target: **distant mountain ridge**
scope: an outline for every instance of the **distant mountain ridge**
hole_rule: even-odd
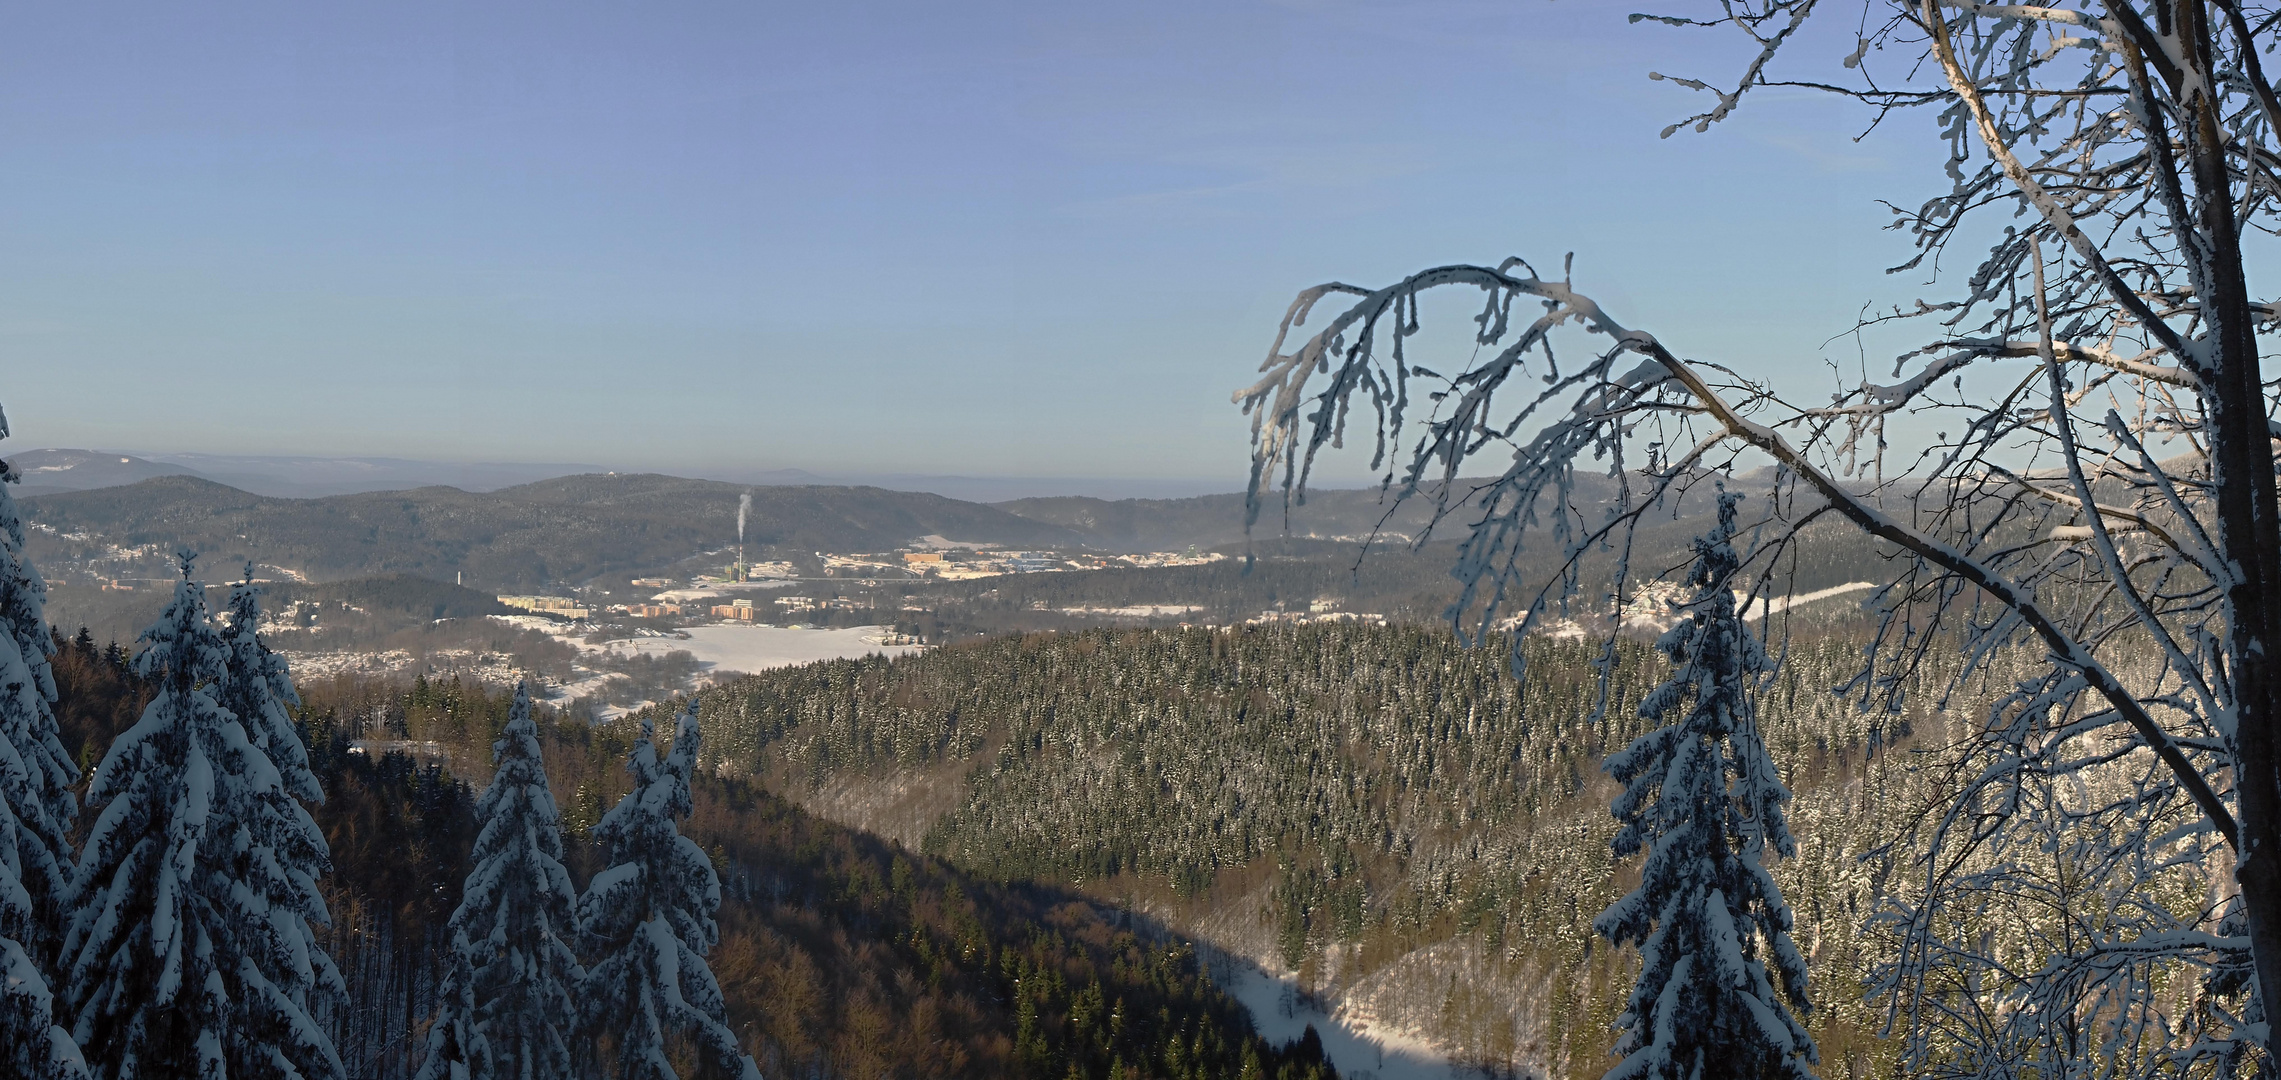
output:
[[[180,465],[107,452],[77,449],[39,449],[8,455],[8,462],[22,478],[16,494],[24,496],[125,485],[166,475],[196,475],[196,471]]]
[[[473,492],[484,492],[569,474],[604,472],[602,466],[574,463],[435,462],[385,457],[266,456],[182,453],[145,455],[152,461],[185,467],[197,475],[253,493],[272,497],[298,498],[447,486]]]
[[[588,463],[477,462],[309,455],[241,455],[57,448],[26,451],[5,455],[14,463],[51,467],[16,491],[22,496],[117,486],[160,475],[194,475],[259,495],[281,498],[303,498],[445,486],[479,493],[571,475],[607,473],[607,466]],[[965,502],[992,503],[1008,499],[1076,495],[1104,498],[1170,498],[1209,494],[1241,484],[1187,478],[1011,477],[921,473],[817,473],[798,467],[758,468],[730,464],[694,469],[700,479],[755,486],[850,486],[935,494]]]
[[[1181,550],[1188,547],[1207,548],[1245,542],[1245,496],[1239,492],[1181,498],[1108,500],[1079,496],[1028,498],[992,504],[1010,513],[1084,533],[1098,546],[1127,551]],[[1431,510],[1423,498],[1395,507],[1392,496],[1366,489],[1310,492],[1305,506],[1293,506],[1287,526],[1280,498],[1265,507],[1249,535],[1263,538],[1287,535],[1303,539],[1360,541],[1373,535],[1384,541],[1407,542],[1423,529]]]
[[[448,582],[464,571],[470,583],[498,589],[580,581],[605,573],[657,568],[735,544],[738,497],[752,495],[747,535],[749,556],[887,550],[928,534],[1016,547],[1078,547],[1085,537],[1064,527],[934,495],[855,487],[765,487],[649,474],[568,476],[479,494],[446,487],[297,499],[265,497],[192,476],[162,476],[120,487],[42,495],[24,500],[28,518],[63,533],[92,532],[117,545],[186,545],[205,554],[209,566],[233,566],[247,560],[291,569],[319,581],[403,572]]]

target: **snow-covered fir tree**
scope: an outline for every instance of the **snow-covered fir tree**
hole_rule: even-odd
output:
[[[286,793],[306,803],[322,804],[325,796],[310,767],[306,747],[288,709],[301,703],[284,658],[271,651],[259,636],[261,590],[252,577],[253,565],[247,564],[244,578],[232,586],[223,638],[228,654],[228,675],[217,696],[221,704],[238,715],[249,739],[271,759]]]
[[[627,764],[634,787],[591,831],[609,849],[611,866],[596,875],[578,902],[579,928],[593,961],[582,986],[583,1019],[616,1039],[619,1080],[676,1080],[667,1051],[667,1034],[678,1029],[696,1043],[720,1075],[755,1080],[761,1075],[725,1023],[723,998],[704,957],[718,940],[716,918],[722,892],[710,859],[697,844],[678,833],[676,820],[693,811],[690,781],[701,744],[694,700],[680,715],[673,745],[663,762],[658,757],[651,723],[646,717]]]
[[[59,916],[69,862],[68,828],[77,805],[69,789],[78,774],[58,739],[52,708],[56,693],[47,658],[51,638],[44,614],[45,584],[24,554],[24,524],[7,486],[19,478],[0,460],[0,1074],[32,1080],[65,1080],[86,1075],[76,1046],[54,1020],[52,925]],[[0,414],[0,439],[7,435],[5,416]]]
[[[558,811],[548,783],[526,684],[518,684],[508,722],[494,745],[496,773],[476,805],[478,831],[462,901],[452,917],[455,957],[420,1077],[425,1080],[508,1078],[531,1080],[568,1076],[572,1070],[571,1041],[578,1020],[571,996],[584,975],[573,952],[575,891],[564,865]]]
[[[1616,944],[1638,944],[1642,970],[1618,1022],[1620,1063],[1608,1073],[1609,1080],[1806,1077],[1818,1051],[1790,1008],[1808,1006],[1806,963],[1790,938],[1793,916],[1762,860],[1769,850],[1787,856],[1796,850],[1784,817],[1789,796],[1760,740],[1750,693],[1772,664],[1739,612],[1729,584],[1739,565],[1732,543],[1738,495],[1721,491],[1715,528],[1693,542],[1696,556],[1688,581],[1695,591],[1680,620],[1658,643],[1673,665],[1671,676],[1641,700],[1642,718],[1675,720],[1642,735],[1606,762],[1607,770],[1628,785],[1611,808],[1622,825],[1613,843],[1619,857],[1646,850],[1641,884],[1596,919],[1595,930]]]
[[[157,621],[141,635],[134,669],[157,683],[157,696],[103,757],[87,794],[96,815],[72,878],[75,907],[64,941],[65,997],[75,1037],[97,1079],[331,1080],[345,1073],[329,1041],[294,993],[292,979],[309,986],[316,970],[301,922],[306,894],[264,831],[263,808],[288,797],[278,771],[216,694],[230,679],[230,649],[208,615],[203,587],[192,579],[193,557],[184,552],[175,594]]]
[[[291,939],[282,950],[254,949],[250,954],[276,989],[306,1012],[320,1001],[340,1001],[346,994],[345,982],[317,938],[315,927],[329,922],[329,912],[315,881],[332,869],[326,839],[304,803],[322,804],[323,792],[309,765],[307,750],[287,708],[299,703],[285,659],[269,649],[259,636],[261,593],[248,563],[244,579],[231,587],[226,623],[220,628],[225,660],[223,677],[213,686],[217,703],[236,717],[255,750],[265,756],[278,781],[274,786],[248,790],[245,821],[254,850],[266,849],[276,876],[266,878],[277,932]]]

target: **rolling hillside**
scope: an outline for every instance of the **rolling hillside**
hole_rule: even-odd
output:
[[[1239,492],[1170,499],[1105,499],[1071,496],[1022,499],[992,504],[1011,513],[1085,533],[1095,545],[1120,551],[1158,551],[1243,544],[1249,537],[1359,542],[1372,537],[1395,545],[1415,540],[1431,521],[1431,483],[1401,502],[1377,488],[1308,490],[1304,502],[1285,506],[1280,493],[1271,494],[1248,538],[1244,527],[1245,497]],[[1576,479],[1578,501],[1589,504],[1613,497],[1614,483],[1603,475],[1579,474]],[[1452,541],[1462,535],[1462,521],[1448,521],[1435,528],[1435,538]],[[1732,481],[1746,490],[1761,490],[1765,478],[1755,474]],[[1455,490],[1466,494],[1488,479],[1459,479]],[[1700,508],[1702,495],[1690,495],[1684,503],[1690,513]]]
[[[1230,630],[1138,630],[1008,636],[892,660],[877,657],[766,672],[700,694],[709,769],[749,779],[823,817],[904,842],[982,880],[1049,883],[1154,916],[1177,931],[1295,979],[1328,1009],[1383,1036],[1422,1039],[1481,1074],[1592,1078],[1607,1071],[1610,1028],[1634,959],[1595,940],[1590,920],[1619,894],[1633,863],[1612,858],[1604,756],[1645,729],[1635,707],[1664,664],[1640,642],[1623,642],[1608,669],[1613,706],[1594,716],[1599,645],[1532,638],[1527,686],[1512,678],[1503,642],[1467,650],[1443,629],[1332,626]],[[1951,731],[1922,694],[1902,717],[1869,717],[1829,692],[1859,659],[1856,640],[1831,636],[1791,641],[1787,669],[1759,702],[1764,735],[1798,797],[1790,812],[1801,848],[1774,868],[1799,915],[1818,995],[1811,1022],[1830,1076],[1889,1075],[1892,1046],[1875,1038],[1882,1011],[1861,990],[1874,944],[1860,926],[1892,864],[1875,845],[1903,835],[1931,780],[1906,754],[1869,754],[1876,742],[1914,729],[1935,746]],[[1947,672],[1916,673],[1938,686]]]
[[[9,463],[22,477],[22,485],[16,492],[20,497],[131,484],[158,476],[196,476],[196,471],[178,464],[160,462],[124,455],[77,449],[41,449],[10,454]]]
[[[1244,497],[1240,492],[1175,499],[1134,499],[1112,500],[1073,496],[1033,498],[993,504],[999,508],[1026,518],[1084,532],[1097,546],[1124,551],[1156,551],[1211,547],[1244,542]],[[1294,508],[1288,532],[1295,537],[1311,539],[1361,539],[1372,534],[1389,508],[1375,489],[1311,492],[1307,506]],[[1409,539],[1427,520],[1423,505],[1404,506],[1384,525],[1384,537],[1397,542]],[[1263,537],[1285,533],[1279,505],[1263,512],[1255,532]]]
[[[995,882],[814,817],[751,785],[697,776],[694,813],[681,828],[712,857],[723,881],[719,941],[708,957],[733,1028],[770,1077],[955,1077],[1057,1080],[1071,1075],[1192,1077],[1198,1080],[1336,1080],[1316,1044],[1268,1041],[1213,978],[1194,943],[1071,890]],[[512,694],[451,681],[407,687],[304,681],[299,720],[326,800],[312,809],[333,861],[319,887],[333,918],[320,939],[346,981],[347,998],[321,1004],[316,1018],[357,1080],[408,1080],[420,1065],[447,955],[445,922],[459,902],[477,826],[474,805]],[[635,733],[630,720],[594,727],[541,710],[538,718],[565,830],[566,870],[582,885],[605,863],[588,830],[627,789],[624,755]],[[133,723],[153,688],[92,644],[57,642],[60,737],[93,755]],[[419,760],[396,750],[373,752],[357,740],[389,736],[442,749]]]
[[[270,499],[190,476],[165,476],[125,486],[25,499],[27,518],[64,534],[88,532],[117,545],[188,545],[204,554],[207,566],[231,566],[249,559],[322,580],[405,572],[445,582],[464,572],[468,584],[503,589],[582,580],[604,573],[659,568],[734,544],[738,497],[750,491],[754,502],[747,530],[748,550],[754,558],[887,549],[925,535],[1020,546],[1075,546],[1083,538],[1068,528],[938,496],[858,487],[755,487],[654,475],[583,475],[477,494],[444,487],[302,499]]]

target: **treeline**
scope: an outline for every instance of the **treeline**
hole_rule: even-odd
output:
[[[1147,923],[1063,889],[982,881],[937,860],[814,818],[751,783],[699,774],[685,834],[711,854],[724,886],[720,944],[710,956],[735,1031],[769,1076],[1173,1077],[1331,1077],[1317,1047],[1272,1047],[1254,1035],[1242,1008],[1215,987],[1191,947]],[[448,955],[444,923],[458,904],[474,836],[474,796],[488,776],[490,744],[506,722],[511,695],[458,680],[421,681],[409,688],[345,681],[306,688],[296,717],[328,800],[313,811],[332,849],[334,872],[324,883],[333,921],[322,937],[349,985],[346,1005],[321,1017],[354,1077],[407,1078],[417,1068]],[[602,853],[586,834],[629,785],[622,764],[637,732],[631,718],[596,726],[540,717],[549,780],[563,806],[566,864],[581,889],[601,866]],[[132,720],[152,690],[126,667],[126,649],[57,637],[58,723],[70,748],[100,747]]]

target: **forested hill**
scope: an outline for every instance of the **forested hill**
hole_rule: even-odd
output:
[[[1297,976],[1340,1008],[1427,1036],[1468,1061],[1501,1070],[1598,1077],[1630,954],[1594,945],[1590,920],[1621,892],[1602,758],[1643,729],[1635,704],[1663,663],[1637,642],[1619,648],[1605,717],[1591,713],[1597,646],[1531,639],[1531,686],[1512,680],[1501,645],[1465,650],[1448,632],[1417,627],[1315,626],[1277,629],[1104,631],[1005,638],[894,660],[842,661],[763,674],[709,691],[701,698],[713,767],[752,777],[825,815],[898,837],[989,879],[1054,881],[1159,914],[1178,928]],[[1856,641],[1793,641],[1781,684],[1761,705],[1765,738],[1799,795],[1792,819],[1802,850],[1776,870],[1799,916],[1820,992],[1811,1022],[1836,1076],[1880,1062],[1876,1010],[1862,1002],[1863,914],[1886,883],[1882,862],[1859,857],[1899,828],[1917,796],[1906,755],[1870,754],[1871,720],[1828,692],[1859,661]],[[1886,740],[1934,720],[1921,712],[1876,730]]]
[[[186,545],[203,553],[209,565],[231,565],[248,560],[284,567],[321,580],[406,572],[448,582],[463,571],[470,583],[501,589],[586,578],[614,571],[651,569],[734,544],[739,497],[749,492],[753,501],[747,528],[750,554],[886,550],[926,535],[1015,546],[1076,545],[1078,533],[987,506],[925,494],[860,487],[754,487],[657,475],[583,475],[477,494],[446,487],[301,499],[266,498],[200,479],[170,475],[120,487],[47,495],[24,500],[27,519],[65,533],[90,531],[117,545]]]
[[[1249,534],[1245,527],[1245,497],[1241,492],[1183,498],[1107,500],[1080,496],[1027,498],[993,504],[1014,514],[1082,532],[1100,547],[1143,551],[1205,548],[1244,543],[1253,537],[1361,541],[1372,538],[1397,543],[1411,542],[1424,532],[1431,521],[1433,485],[1426,485],[1420,493],[1403,500],[1377,488],[1315,488],[1287,505],[1279,492],[1269,496]],[[1575,479],[1578,500],[1586,504],[1609,501],[1615,492],[1614,481],[1603,475],[1579,474]],[[1759,491],[1768,477],[1762,472],[1733,481],[1743,489]],[[1486,478],[1457,480],[1455,490],[1462,496],[1489,482]],[[1461,532],[1446,523],[1436,530],[1439,539],[1457,540]],[[1702,508],[1702,495],[1682,499],[1688,514]]]
[[[994,504],[1019,516],[1083,532],[1101,547],[1134,551],[1202,549],[1245,542],[1245,498],[1240,492],[1175,499],[1104,499],[1076,496],[1029,498]],[[1375,535],[1398,542],[1409,540],[1424,528],[1429,512],[1422,501],[1399,507],[1375,490],[1311,491],[1306,505],[1292,509],[1287,529],[1280,503],[1264,512],[1254,532],[1262,536],[1289,534],[1299,538],[1361,540]]]
[[[692,786],[696,809],[682,831],[710,854],[722,880],[721,935],[709,958],[740,1041],[771,1077],[1170,1078],[1201,1080],[1334,1080],[1317,1043],[1271,1046],[1257,1038],[1242,1007],[1217,988],[1189,943],[1062,888],[995,883],[811,815],[746,783],[699,774]],[[327,800],[312,810],[329,843],[333,872],[321,881],[333,922],[320,936],[348,982],[346,1006],[320,1014],[354,1080],[404,1080],[418,1069],[447,951],[446,919],[458,904],[475,835],[475,790],[488,779],[489,747],[508,717],[509,695],[455,682],[406,688],[375,683],[304,685],[298,720]],[[604,861],[587,832],[628,787],[623,758],[635,735],[630,719],[596,727],[541,718],[549,781],[562,806],[567,868],[582,888]],[[55,643],[61,737],[83,762],[93,762],[150,699],[150,686],[127,670],[125,652],[83,639]],[[428,747],[418,760],[393,748]]]

